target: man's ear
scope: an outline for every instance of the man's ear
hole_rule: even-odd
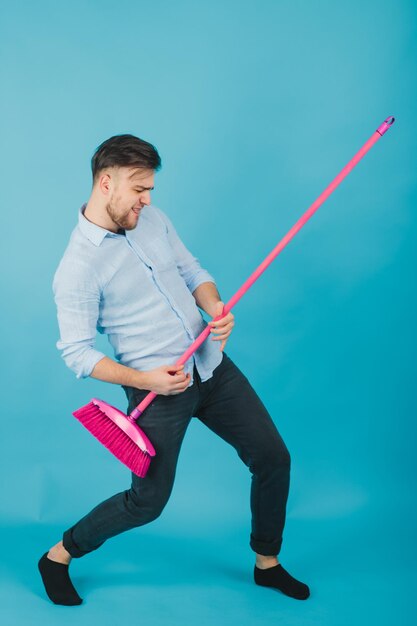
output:
[[[109,172],[105,172],[100,175],[99,180],[99,188],[102,194],[106,196],[110,194],[112,189],[112,185],[114,184],[114,180],[113,182],[114,176]]]

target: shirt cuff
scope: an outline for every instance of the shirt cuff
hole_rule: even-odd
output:
[[[69,363],[69,367],[75,371],[77,379],[89,377],[96,364],[103,358],[107,355],[99,351],[94,349],[90,349],[85,353],[81,356],[78,362],[71,365]]]
[[[205,270],[200,270],[188,283],[187,285],[191,293],[193,293],[197,287],[201,284],[205,282],[211,282],[215,284],[215,279]]]

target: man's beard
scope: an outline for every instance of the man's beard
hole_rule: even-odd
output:
[[[116,224],[121,228],[127,230],[131,230],[135,228],[137,224],[137,221],[133,220],[131,216],[132,210],[130,208],[123,212],[115,208],[112,204],[112,200],[106,205],[106,210],[109,216],[113,221]]]

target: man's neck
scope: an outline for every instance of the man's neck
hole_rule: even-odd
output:
[[[103,228],[112,232],[118,232],[118,226],[114,224],[110,217],[105,215],[103,209],[97,206],[91,198],[90,198],[83,212],[84,217],[89,221]]]

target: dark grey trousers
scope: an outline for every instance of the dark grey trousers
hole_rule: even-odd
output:
[[[245,376],[224,351],[223,359],[209,380],[202,382],[195,366],[193,384],[182,393],[168,396],[158,395],[137,421],[154,446],[156,453],[144,478],[140,478],[132,472],[131,487],[100,503],[74,525],[63,533],[63,545],[72,557],[80,557],[98,548],[109,538],[125,531],[151,522],[160,515],[169,499],[173,486],[178,458],[182,442],[190,420],[195,417],[231,445],[251,472],[250,506],[251,510],[251,531],[249,544],[253,551],[262,555],[277,555],[281,548],[289,486],[290,470],[290,455],[269,413]],[[123,386],[129,402],[127,414],[147,395],[149,391]]]

